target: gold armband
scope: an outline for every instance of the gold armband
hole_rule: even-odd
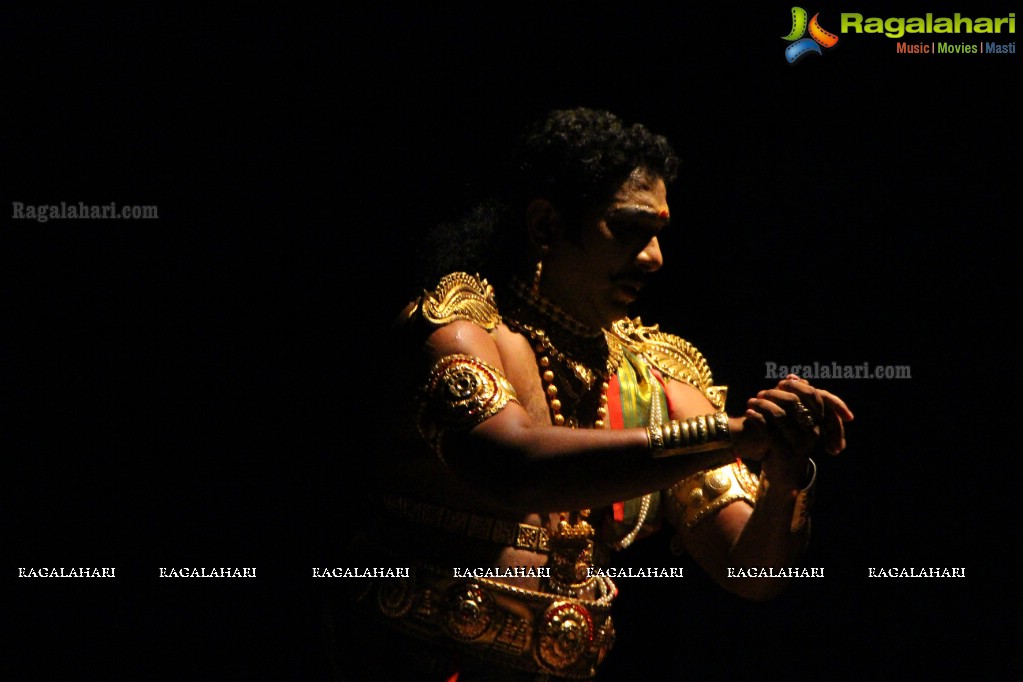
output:
[[[418,426],[421,436],[440,454],[441,442],[445,433],[451,429],[467,431],[500,411],[511,401],[518,402],[515,389],[499,370],[477,357],[459,354],[442,357],[434,366],[423,392],[423,399],[419,411]]]
[[[665,492],[665,509],[668,520],[676,527],[690,529],[714,512],[733,502],[741,500],[754,506],[756,500],[758,483],[757,476],[749,471],[743,463],[737,460],[735,463],[697,473],[680,481]]]
[[[732,446],[727,414],[723,412],[713,413],[683,420],[672,420],[663,424],[647,426],[647,431],[652,457],[657,458],[682,455]]]

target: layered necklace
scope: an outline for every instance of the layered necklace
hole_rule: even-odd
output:
[[[520,280],[513,279],[511,289],[513,304],[502,312],[502,319],[511,329],[529,337],[535,354],[553,426],[607,428],[609,381],[624,358],[621,344],[601,330],[595,330],[580,322],[549,300],[535,293]],[[590,514],[589,509],[569,514],[561,513],[561,520],[550,537],[551,563],[550,588],[560,594],[579,597],[592,587],[595,576],[589,576],[588,568],[592,567],[594,529],[586,520]],[[651,495],[643,497],[635,527],[624,537],[611,545],[616,549],[623,549],[631,544],[640,531],[650,508]],[[653,418],[660,422],[658,402],[658,414]]]
[[[507,326],[531,339],[552,421],[555,426],[605,428],[607,416],[607,393],[611,374],[616,371],[623,355],[619,344],[610,344],[603,330],[594,330],[572,317],[551,301],[533,292],[519,280],[512,280],[513,305],[501,315]]]

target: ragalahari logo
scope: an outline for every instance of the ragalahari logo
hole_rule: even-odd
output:
[[[822,55],[821,47],[828,48],[834,47],[838,42],[838,36],[827,31],[821,27],[818,21],[819,13],[807,21],[807,13],[802,7],[792,7],[792,27],[790,33],[782,38],[792,43],[785,48],[786,59],[790,64],[794,64],[807,55],[811,53]],[[810,37],[803,37],[808,30]]]

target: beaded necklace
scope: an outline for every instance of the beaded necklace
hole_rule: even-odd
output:
[[[519,281],[514,281],[512,288],[517,303],[503,318],[510,328],[529,337],[536,357],[552,422],[556,426],[578,427],[589,423],[595,428],[606,428],[607,396],[610,375],[616,370],[621,358],[620,349],[613,353],[604,331],[595,331],[573,318],[544,297],[531,294]],[[551,331],[556,335],[562,348],[569,347],[571,351],[559,350],[552,339]],[[583,419],[583,415],[589,411],[593,419]]]
[[[593,428],[606,428],[608,396],[610,376],[617,371],[623,357],[622,345],[611,336],[584,325],[546,298],[534,293],[519,280],[514,278],[511,289],[517,302],[502,318],[510,328],[529,337],[536,357],[553,425],[579,428],[588,397],[592,404],[592,390],[599,379],[599,391],[594,412]],[[563,514],[558,531],[552,535],[552,547],[568,542],[567,547],[551,552],[563,558],[553,563],[567,563],[570,567],[574,562],[566,559],[574,555],[577,560],[588,550],[572,546],[571,536],[586,537],[590,553],[587,562],[592,563],[592,546],[593,528],[585,521],[591,511],[582,509],[578,516]],[[575,583],[569,578],[571,570],[554,570],[552,574],[551,586],[560,593],[577,596],[590,586],[592,580]],[[611,547],[621,551],[633,543],[645,522],[650,509],[652,495],[643,496],[635,526]],[[566,339],[574,353],[559,350],[543,327],[556,331],[560,338]],[[661,423],[660,403],[655,399],[651,412],[651,423]],[[560,390],[556,383],[555,362],[564,369]],[[564,398],[569,398],[576,411],[566,416]],[[582,386],[575,387],[570,379],[576,379]],[[594,370],[594,366],[603,366],[602,371]],[[576,358],[583,355],[586,361]]]

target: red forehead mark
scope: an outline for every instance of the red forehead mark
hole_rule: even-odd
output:
[[[670,213],[666,210],[663,210],[659,211],[658,216],[661,218],[668,218]]]

